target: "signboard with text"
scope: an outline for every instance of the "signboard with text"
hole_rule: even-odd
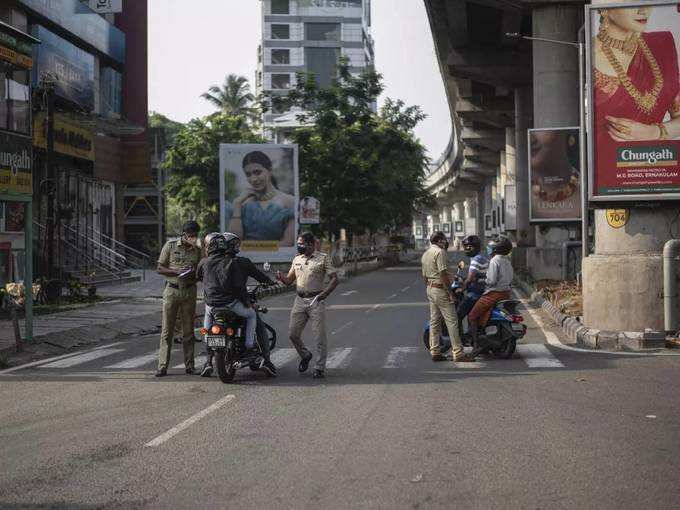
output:
[[[123,4],[122,0],[89,0],[89,7],[94,11],[98,13],[119,13],[123,11],[122,4]]]
[[[0,193],[5,194],[31,195],[33,191],[32,186],[32,146],[30,138],[8,134],[0,132]]]
[[[320,203],[315,197],[304,197],[300,202],[299,222],[301,225],[306,224],[320,224]]]
[[[54,123],[54,150],[59,153],[77,158],[86,159],[92,161],[95,159],[94,152],[94,140],[92,131],[78,125],[59,114],[56,113]],[[33,144],[37,147],[44,149],[47,147],[46,138],[46,121],[44,112],[39,112],[34,115]]]
[[[680,103],[677,99],[680,91],[679,67],[680,17],[676,2],[650,1],[611,6],[599,4],[587,6],[587,40],[588,104],[593,105],[588,134],[590,200],[598,202],[654,200],[680,200],[680,167],[677,162],[680,149],[680,131],[677,127],[677,118],[680,114]]]

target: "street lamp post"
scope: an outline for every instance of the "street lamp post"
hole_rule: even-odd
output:
[[[532,41],[570,46],[577,48],[578,52],[579,68],[579,151],[581,183],[581,197],[582,259],[584,259],[589,255],[588,242],[589,220],[588,197],[586,137],[584,78],[584,44],[581,40],[584,29],[583,26],[579,31],[579,42],[566,41],[537,37],[526,36],[518,33],[506,33],[506,37],[517,38]]]

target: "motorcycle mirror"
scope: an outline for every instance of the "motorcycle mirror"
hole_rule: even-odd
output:
[[[270,272],[271,268],[271,266],[270,262],[266,261],[263,265],[263,270],[266,272]]]

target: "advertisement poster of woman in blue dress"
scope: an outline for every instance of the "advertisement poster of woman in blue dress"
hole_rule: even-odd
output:
[[[222,229],[236,234],[243,240],[242,247],[244,252],[269,253],[286,254],[293,249],[297,233],[298,190],[297,159],[297,147],[290,145],[252,144],[221,144],[220,149],[221,191],[222,202],[221,213]],[[266,260],[274,260],[270,255]]]

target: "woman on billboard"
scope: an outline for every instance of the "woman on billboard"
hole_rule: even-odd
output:
[[[593,42],[595,99],[598,144],[612,145],[610,141],[623,142],[674,139],[680,137],[680,106],[678,70],[678,59],[673,34],[667,31],[645,32],[652,10],[648,5],[629,8],[600,9],[600,26],[598,34]],[[675,6],[671,6],[670,12],[677,14]],[[671,119],[663,121],[668,113]]]
[[[277,241],[280,246],[293,246],[295,231],[295,198],[278,190],[276,180],[272,173],[272,161],[267,155],[260,151],[254,151],[247,154],[242,161],[242,167],[246,178],[250,187],[234,200],[233,207],[233,212],[227,229],[245,240],[262,241]]]
[[[530,130],[530,137],[531,191],[531,220],[575,220],[581,217],[580,178],[578,167],[579,154],[577,140],[578,130],[557,129],[545,130]]]

